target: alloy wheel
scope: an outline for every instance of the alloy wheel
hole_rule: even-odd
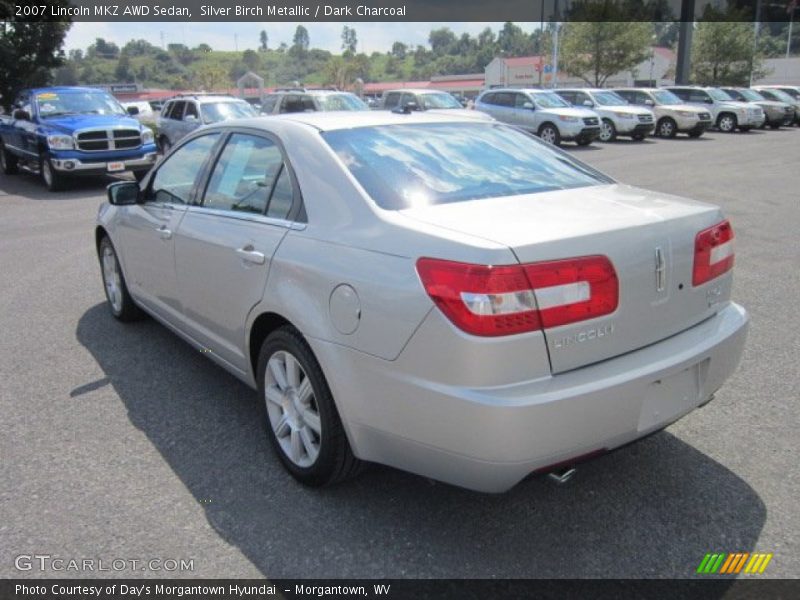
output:
[[[665,119],[660,125],[659,130],[659,134],[664,137],[670,137],[673,132],[673,126],[671,121]]]
[[[600,140],[603,142],[608,142],[612,139],[613,135],[612,129],[610,124],[606,121],[602,121],[601,125]]]
[[[542,140],[550,144],[554,144],[556,139],[556,133],[553,128],[548,126],[544,128],[541,132],[540,136]]]
[[[732,131],[735,127],[734,119],[729,116],[723,116],[719,122],[719,129],[723,132],[728,133]]]
[[[274,353],[268,360],[265,375],[264,393],[269,421],[276,438],[284,455],[294,464],[303,468],[311,467],[316,461],[319,455],[322,436],[321,420],[312,383],[305,371],[295,356],[289,352],[281,350]]]
[[[118,263],[113,249],[108,245],[103,248],[102,264],[104,284],[107,297],[115,312],[118,313],[122,311],[123,298],[122,295],[122,282]]]
[[[53,186],[53,174],[52,169],[49,160],[42,160],[42,168],[41,166],[42,176],[44,181],[48,187]]]

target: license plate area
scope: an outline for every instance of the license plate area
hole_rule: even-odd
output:
[[[638,425],[638,432],[644,432],[665,425],[697,406],[700,401],[700,375],[706,371],[706,360],[678,373],[667,376],[648,385],[641,410]]]
[[[125,170],[125,163],[121,161],[111,162],[107,163],[107,168],[108,172],[117,172]]]

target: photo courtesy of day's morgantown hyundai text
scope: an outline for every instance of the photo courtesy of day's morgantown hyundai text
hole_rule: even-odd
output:
[[[190,132],[140,181],[112,182],[97,218],[95,238],[109,309],[122,322],[149,314],[259,392],[266,432],[283,464],[299,481],[311,485],[331,484],[358,473],[367,462],[381,463],[482,492],[504,492],[533,472],[555,472],[664,428],[709,401],[739,364],[748,328],[747,312],[731,300],[735,231],[718,206],[624,185],[516,126],[439,111],[392,111],[308,112],[223,122]],[[559,138],[594,139],[601,128],[594,122],[592,132],[553,130]],[[560,96],[536,92],[527,100],[567,106]]]

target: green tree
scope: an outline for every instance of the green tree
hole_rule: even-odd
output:
[[[303,57],[307,53],[310,43],[308,31],[304,26],[298,24],[293,39],[293,44],[289,52],[299,57]]]
[[[115,77],[118,82],[127,82],[135,78],[131,69],[131,62],[128,53],[122,52],[115,68]]]
[[[265,53],[268,49],[268,35],[265,30],[261,30],[259,37],[260,42],[259,45],[259,50]]]
[[[391,50],[391,55],[395,58],[400,60],[404,60],[406,56],[408,48],[406,44],[397,41],[392,44]]]
[[[212,50],[211,46],[206,43],[201,43],[193,50],[199,53],[206,54],[210,53]]]
[[[25,88],[47,84],[52,80],[53,70],[63,64],[64,56],[62,49],[65,35],[70,26],[69,20],[53,21],[16,21],[11,12],[0,24],[0,100],[8,109],[14,101],[19,91]],[[68,6],[67,0],[58,0],[50,3],[51,5]]]
[[[647,58],[653,34],[652,23],[640,22],[604,21],[567,22],[562,29],[562,43],[560,47],[560,68],[573,76],[579,77],[593,87],[602,87],[609,76],[629,70]]]
[[[193,85],[199,89],[209,91],[228,87],[230,81],[225,71],[220,65],[207,62],[199,65],[195,71],[192,80]]]
[[[497,37],[497,45],[502,52],[507,56],[524,56],[530,54],[533,50],[531,38],[524,33],[520,27],[510,22],[506,22]]]
[[[456,45],[457,39],[454,33],[447,27],[431,30],[428,39],[433,54],[437,56],[443,56],[452,53]]]
[[[355,29],[344,25],[341,35],[342,43],[342,49],[351,53],[355,55],[357,44],[357,34]]]
[[[248,49],[243,52],[242,57],[242,63],[246,66],[248,70],[254,71],[259,67],[260,61],[258,54],[254,50]]]
[[[694,82],[707,85],[747,85],[752,74],[753,79],[758,79],[767,74],[760,52],[754,54],[754,33],[752,24],[728,20],[704,20],[697,25],[694,35],[692,58],[692,70]],[[729,13],[719,14],[710,13],[710,18],[726,18]]]

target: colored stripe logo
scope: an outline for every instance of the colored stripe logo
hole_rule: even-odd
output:
[[[738,574],[742,572],[749,574],[760,574],[764,572],[767,566],[773,557],[773,553],[707,553],[702,560],[696,571],[699,574]]]

